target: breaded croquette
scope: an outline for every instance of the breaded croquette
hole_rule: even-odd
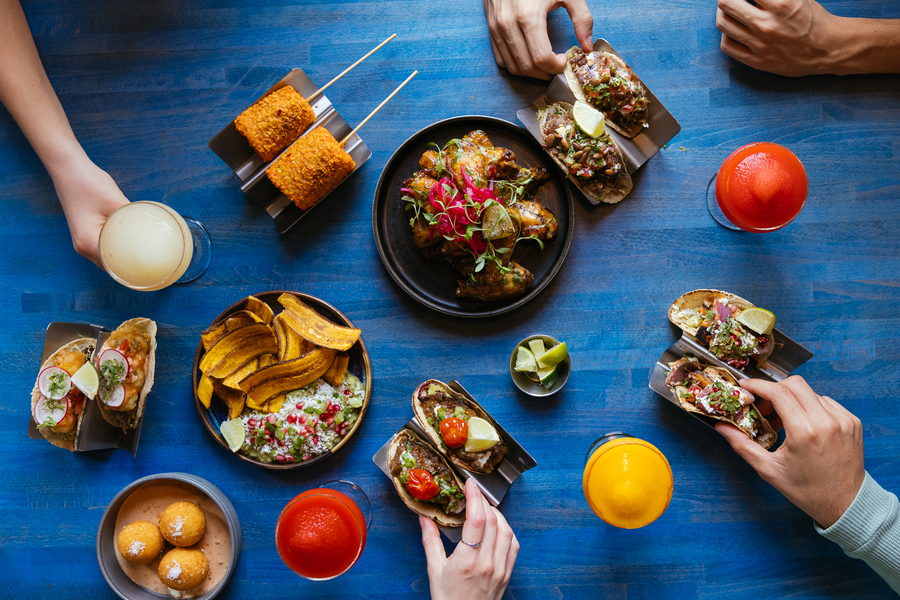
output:
[[[167,552],[160,562],[158,568],[158,575],[162,583],[172,589],[182,591],[193,589],[202,584],[209,572],[208,560],[202,551],[196,548],[176,548]]]
[[[117,547],[121,555],[128,561],[135,564],[144,565],[152,563],[164,548],[165,543],[157,525],[147,521],[136,521],[123,528],[117,539]]]
[[[292,144],[266,171],[269,178],[280,191],[300,208],[305,210],[313,206],[339,184],[356,167],[352,157],[344,150],[327,129],[318,127]]]
[[[172,503],[164,510],[159,519],[162,536],[170,543],[176,546],[183,547],[192,546],[201,540],[206,530],[206,522],[204,513],[195,502],[186,501]]]
[[[292,143],[316,119],[314,111],[301,95],[290,86],[285,86],[259,100],[234,119],[237,131],[246,137],[253,149],[266,161],[270,161],[282,150]]]

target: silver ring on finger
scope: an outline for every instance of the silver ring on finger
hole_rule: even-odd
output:
[[[480,547],[481,546],[481,542],[473,543],[466,542],[466,541],[461,539],[460,542],[472,548],[476,549]]]

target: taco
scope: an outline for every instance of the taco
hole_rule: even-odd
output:
[[[98,406],[105,420],[115,426],[120,427],[126,432],[135,427],[143,414],[147,395],[150,391],[154,380],[156,340],[157,327],[154,321],[146,318],[135,318],[122,323],[109,337],[97,353],[95,361],[100,375],[100,390],[98,394]]]
[[[614,54],[607,52],[591,52],[586,54],[579,47],[573,47],[566,54],[568,60],[564,73],[568,84],[577,99],[588,103],[595,107],[605,115],[608,124],[616,131],[629,138],[637,136],[648,125],[649,101],[646,87],[623,60]]]
[[[441,455],[409,429],[403,429],[394,437],[389,448],[388,461],[393,483],[405,504],[416,513],[430,518],[440,525],[448,527],[461,527],[465,520],[465,507],[464,484]]]
[[[670,371],[666,378],[666,384],[673,392],[678,403],[686,411],[701,414],[734,425],[765,449],[771,447],[777,439],[777,434],[768,422],[759,412],[754,403],[755,397],[749,392],[741,387],[735,378],[725,369],[704,364],[694,357],[687,355],[669,364]]]
[[[415,416],[439,451],[453,464],[475,473],[491,473],[501,463],[508,452],[507,445],[497,432],[497,427],[492,418],[483,409],[472,403],[464,396],[450,389],[445,383],[435,380],[428,380],[419,386],[413,394],[412,405]],[[472,435],[476,427],[472,418],[477,420],[478,435]]]
[[[631,190],[633,186],[632,180],[625,167],[623,155],[609,134],[605,131],[596,138],[591,137],[581,130],[575,123],[572,104],[562,102],[558,102],[538,111],[538,119],[541,129],[542,143],[554,160],[585,194],[596,200],[608,203],[616,203],[622,200]]]
[[[31,405],[32,415],[41,435],[52,444],[70,451],[75,451],[84,413],[87,397],[71,382],[71,377],[90,359],[95,347],[95,340],[87,338],[70,341],[54,352],[41,366],[38,378],[32,392]]]
[[[743,310],[755,307],[752,303],[736,295],[717,290],[701,289],[684,294],[673,303],[668,312],[669,320],[709,349],[710,353],[720,360],[737,369],[745,369],[751,357],[762,363],[772,353],[775,344],[773,334],[761,335],[754,332],[735,319]]]

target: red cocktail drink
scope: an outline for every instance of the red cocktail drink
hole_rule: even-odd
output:
[[[308,579],[321,580],[334,578],[350,569],[362,554],[366,539],[366,526],[362,511],[354,501],[346,495],[333,489],[321,488],[307,491],[295,497],[285,508],[280,515],[276,529],[276,544],[279,555],[288,567],[296,573]]]
[[[727,219],[741,229],[752,232],[764,232],[780,229],[795,219],[804,206],[808,191],[808,180],[804,167],[796,155],[786,148],[777,144],[763,142],[743,146],[730,155],[721,166],[716,177],[715,191],[718,204]]]

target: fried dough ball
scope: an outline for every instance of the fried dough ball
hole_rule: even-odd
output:
[[[173,545],[180,547],[187,547],[196,544],[203,537],[206,527],[206,521],[204,513],[195,502],[181,501],[169,505],[163,512],[159,520],[162,536]]]
[[[123,528],[117,539],[117,546],[120,553],[126,560],[135,564],[146,565],[154,561],[163,549],[165,543],[158,527],[153,523],[146,521],[136,521]]]
[[[183,591],[195,588],[202,583],[209,573],[209,566],[207,558],[201,550],[194,548],[174,548],[165,554],[158,567],[158,575],[162,583],[171,589]]]

